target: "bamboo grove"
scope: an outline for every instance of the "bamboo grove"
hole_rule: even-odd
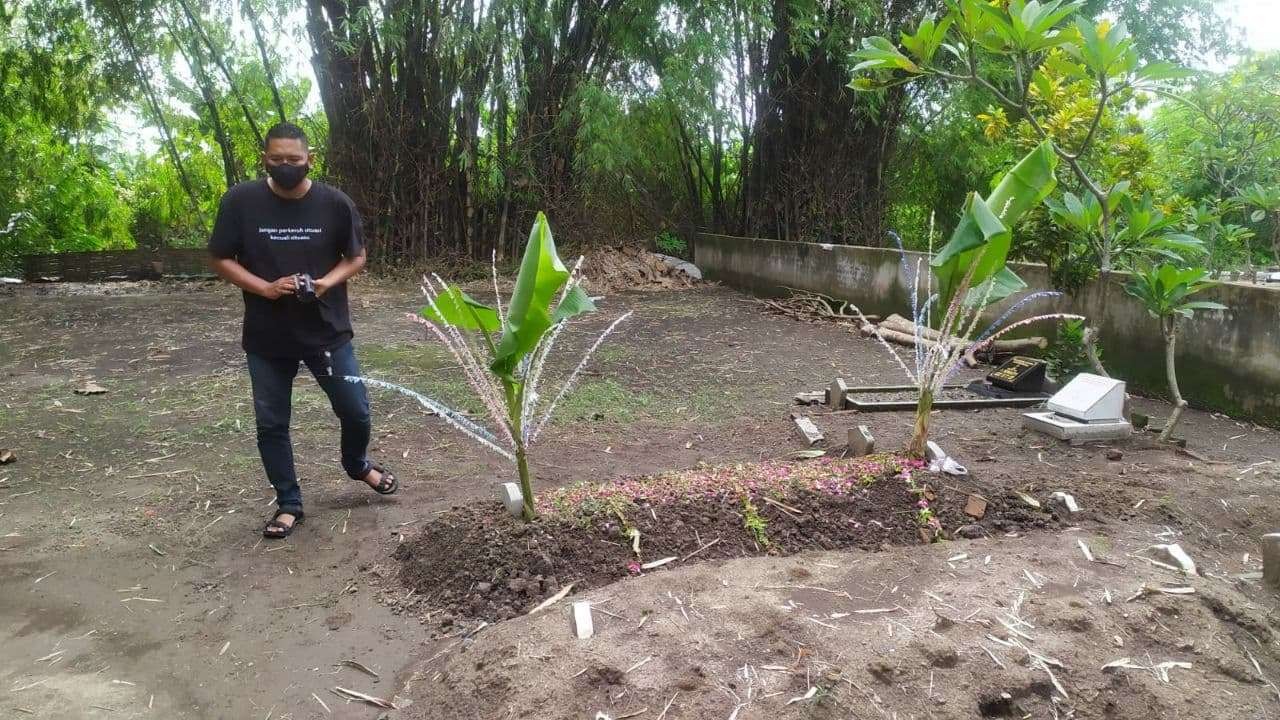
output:
[[[519,258],[524,229],[544,210],[569,244],[633,242],[669,232],[689,238],[695,231],[881,245],[892,225],[907,234],[931,212],[959,212],[955,189],[981,186],[1019,150],[984,141],[978,115],[987,102],[980,92],[927,83],[864,94],[852,89],[855,48],[872,35],[896,38],[927,14],[946,11],[942,0],[307,0],[0,0],[0,183],[21,189],[0,200],[0,271],[24,251],[200,244],[221,190],[260,174],[257,155],[265,128],[283,118],[306,128],[319,157],[319,175],[352,195],[365,216],[375,264],[410,267],[436,256]],[[1228,35],[1210,0],[1091,0],[1080,11],[1089,17],[1141,15],[1153,21],[1135,37],[1148,55],[1182,61],[1229,49]],[[121,126],[122,112],[142,127]]]

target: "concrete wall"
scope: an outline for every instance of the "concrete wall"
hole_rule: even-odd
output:
[[[1225,283],[1196,296],[1227,305],[1229,311],[1201,311],[1183,323],[1177,347],[1178,378],[1183,396],[1194,406],[1280,428],[1280,289]],[[763,296],[783,295],[788,287],[822,293],[855,303],[867,314],[910,313],[910,289],[896,249],[801,243],[702,234],[695,242],[695,261],[708,279]],[[1128,274],[1114,272],[1109,279],[1094,281],[1072,296],[1032,303],[1020,311],[1019,317],[1056,311],[1082,314],[1099,330],[1104,362],[1113,374],[1127,381],[1133,392],[1156,397],[1167,397],[1162,340],[1158,323],[1123,288]],[[1011,265],[1033,290],[1050,288],[1045,266],[1017,263]],[[927,262],[919,253],[908,253],[908,266],[914,268],[918,258],[927,273]],[[1050,327],[1031,327],[1031,334],[1053,335]],[[1002,312],[1011,302],[991,307],[991,315]]]

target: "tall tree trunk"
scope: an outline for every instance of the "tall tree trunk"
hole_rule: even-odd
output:
[[[756,93],[746,220],[747,229],[782,239],[883,245],[883,222],[886,201],[884,171],[894,150],[900,116],[906,96],[899,87],[884,92],[879,108],[873,109],[848,87],[852,75],[846,59],[831,51],[829,46],[841,46],[872,33],[893,36],[906,18],[931,0],[898,0],[877,5],[878,18],[864,17],[866,7],[840,3],[804,3],[793,0],[773,0],[770,10],[773,28],[764,53],[763,80]]]
[[[265,76],[268,82],[279,121],[286,122],[287,116],[272,66],[267,46],[264,40],[259,16],[253,6],[253,0],[241,0],[241,6],[242,12],[249,21],[262,62]]]
[[[223,164],[225,182],[228,189],[239,182],[240,176],[238,163],[235,154],[233,144],[223,125],[213,84],[208,75],[200,50],[199,42],[192,43],[190,49],[185,48],[176,22],[168,23],[176,46],[190,68],[209,118],[209,122],[220,150]]]
[[[204,29],[199,18],[192,10],[187,0],[178,1],[200,41],[204,43],[210,54],[210,57],[220,70],[225,78],[232,94],[236,99],[249,126],[259,146],[263,144],[264,138],[258,124],[239,89],[232,74],[221,56],[219,49],[215,47],[210,38]]]
[[[1160,441],[1165,442],[1170,440],[1175,429],[1187,404],[1181,395],[1176,376],[1175,356],[1178,327],[1178,321],[1176,316],[1161,318],[1161,327],[1165,342],[1165,357],[1166,371],[1170,394],[1174,408],[1159,437]]]
[[[129,55],[155,122],[162,135],[162,142],[179,175],[179,180],[189,199],[191,207],[196,217],[203,223],[204,218],[192,180],[178,151],[170,128],[149,78],[140,53],[126,19],[120,9],[116,0],[110,0],[107,4],[111,11],[122,41]]]

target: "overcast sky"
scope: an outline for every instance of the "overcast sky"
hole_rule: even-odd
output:
[[[1247,45],[1255,50],[1274,50],[1280,47],[1280,0],[1228,0],[1227,4],[1235,5],[1233,18],[1244,29],[1247,39]]]

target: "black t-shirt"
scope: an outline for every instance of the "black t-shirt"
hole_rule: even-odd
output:
[[[364,244],[360,215],[348,196],[335,188],[313,180],[309,191],[302,199],[284,199],[274,193],[263,179],[233,186],[222,198],[208,247],[214,257],[236,260],[254,275],[271,282],[288,275],[307,273],[317,279],[328,273],[341,259],[359,256]],[[304,303],[289,294],[273,301],[246,291],[242,345],[246,352],[265,356],[303,358],[339,347],[353,338],[345,282],[328,290],[317,302]]]

